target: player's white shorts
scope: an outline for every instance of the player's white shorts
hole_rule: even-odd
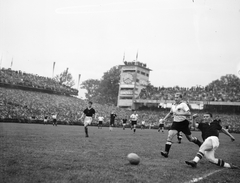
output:
[[[90,125],[92,121],[92,117],[86,116],[84,120],[84,126],[89,125]]]
[[[216,150],[219,146],[219,138],[215,136],[211,136],[206,139],[205,140],[202,145],[202,146],[207,145],[212,145],[213,150]]]
[[[47,119],[44,119],[44,123],[48,122],[47,121]]]
[[[211,162],[216,164],[218,161],[219,160],[215,158],[215,154],[214,156],[216,150],[219,146],[219,141],[218,137],[214,136],[211,136],[206,139],[205,140],[201,146],[201,147],[199,148],[204,150],[205,148],[205,154],[204,152],[206,159],[207,159]]]

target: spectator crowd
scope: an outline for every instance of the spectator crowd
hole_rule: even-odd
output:
[[[22,86],[38,89],[49,90],[57,93],[71,95],[78,95],[78,90],[75,89],[65,85],[61,84],[55,80],[51,78],[40,76],[33,74],[25,73],[21,71],[15,71],[10,69],[6,69],[2,68],[4,69],[0,69],[0,83],[4,84],[8,84]]]
[[[27,121],[32,119],[37,120],[43,120],[45,116],[50,116],[57,113],[57,120],[66,124],[79,124],[81,123],[80,119],[82,112],[87,106],[87,102],[81,99],[75,98],[77,97],[59,95],[37,92],[20,90],[16,89],[12,89],[0,87],[0,110],[1,108],[0,117],[2,119],[18,119],[21,121]],[[122,123],[122,119],[126,117],[129,119],[129,117],[133,112],[130,110],[118,108],[114,106],[102,105],[94,103],[93,106],[96,111],[96,118],[95,123],[97,123],[98,116],[103,116],[105,125],[109,123],[110,119],[110,113],[114,111],[117,115],[116,122],[116,126],[120,126]],[[167,110],[161,110],[157,111],[149,110],[143,110],[141,111],[136,111],[139,115],[139,125],[141,121],[145,121],[147,126],[157,126],[159,119],[164,117],[169,111]],[[223,125],[228,125],[232,131],[240,132],[240,124],[239,122],[240,116],[236,114],[229,115],[227,114],[219,114],[217,112],[214,116],[218,115],[222,119]],[[203,112],[197,111],[201,115]],[[169,126],[171,122],[169,119]]]
[[[205,87],[201,86],[190,87],[190,88],[175,86],[177,87],[153,87],[152,85],[148,85],[146,88],[142,89],[140,93],[138,98],[142,99],[159,100],[174,100],[174,94],[177,92],[181,92],[186,99],[192,101],[215,101],[236,102],[240,102],[240,80],[237,76],[233,75],[227,75],[222,77],[220,78],[222,79],[214,81]]]
[[[60,92],[60,94],[69,94],[67,95],[61,95],[51,94],[36,90],[34,91],[23,90],[0,86],[0,119],[17,119],[21,121],[38,120],[43,120],[45,116],[50,116],[57,113],[57,120],[68,124],[81,123],[80,119],[82,112],[86,107],[87,105],[86,101],[72,96],[77,94],[77,90],[61,84],[50,78],[40,76],[19,71],[14,71],[10,69],[0,69],[0,83],[5,84],[21,86],[25,86],[31,88],[36,88]],[[240,102],[240,79],[233,75],[227,75],[218,80],[214,81],[205,87],[198,86],[189,88],[179,87],[155,87],[149,85],[141,91],[139,98],[143,99],[164,100],[174,100],[174,94],[177,92],[181,92],[185,99],[192,101],[217,101]],[[96,119],[100,116],[105,117],[104,124],[109,123],[110,113],[114,111],[117,115],[116,122],[117,126],[122,124],[122,119],[127,117],[128,119],[132,112],[131,110],[123,109],[108,105],[101,105],[96,103],[92,106],[96,109]],[[144,110],[138,111],[139,117],[139,122],[145,121],[147,126],[157,126],[159,119],[164,117],[168,111],[163,109],[158,111],[148,110]],[[240,116],[236,114],[229,115],[227,114],[216,114],[222,119],[223,125],[230,126],[232,130],[240,132],[240,124],[239,122]],[[200,110],[199,113],[203,113]]]

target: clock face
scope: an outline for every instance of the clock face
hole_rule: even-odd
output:
[[[131,74],[127,74],[123,76],[123,82],[127,84],[131,84],[133,80],[133,76]]]

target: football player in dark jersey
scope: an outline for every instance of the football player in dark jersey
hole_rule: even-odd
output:
[[[117,116],[113,110],[110,115],[110,123],[109,130],[112,131],[113,127],[114,127],[115,119]]]
[[[236,169],[238,169],[238,167],[234,165],[228,163],[221,159],[215,158],[215,152],[219,146],[219,131],[221,131],[225,134],[230,137],[233,142],[236,139],[224,128],[223,128],[218,120],[212,120],[212,114],[210,113],[205,113],[203,117],[203,118],[202,122],[198,124],[194,124],[201,132],[202,133],[202,137],[204,141],[200,147],[198,152],[194,159],[191,161],[185,161],[186,164],[192,166],[192,167],[196,167],[198,162],[205,156],[210,162],[217,165],[221,167]]]
[[[124,131],[127,123],[128,118],[127,120],[127,116],[122,119],[123,127],[123,129]]]
[[[84,126],[86,137],[89,137],[88,132],[88,127],[92,122],[95,116],[95,111],[93,107],[92,109],[92,102],[90,101],[88,102],[88,106],[83,112],[83,116],[82,114],[81,120],[83,117],[84,121]]]

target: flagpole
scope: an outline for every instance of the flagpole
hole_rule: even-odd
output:
[[[13,56],[12,59],[10,69],[12,69],[13,61]]]
[[[136,60],[137,62],[138,59],[138,51],[137,49]]]
[[[78,81],[77,89],[79,89],[80,80],[81,74],[79,74]]]
[[[53,62],[53,66],[52,75],[52,79],[54,76],[54,72],[55,66],[55,62]]]

